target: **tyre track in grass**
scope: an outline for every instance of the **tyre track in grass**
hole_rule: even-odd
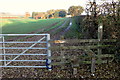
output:
[[[61,26],[59,26],[56,28],[50,31],[50,34],[55,31],[56,31],[61,28],[67,23],[68,19],[66,20],[65,21]]]
[[[60,39],[61,36],[65,36],[63,35],[69,30],[72,25],[72,21],[73,20],[69,19],[67,20],[65,20],[67,21],[58,28],[59,29],[53,30],[56,31],[60,29],[60,28],[64,28],[62,30],[53,35],[52,34],[50,35],[54,37],[52,39],[56,40]],[[69,23],[67,23],[68,21],[69,20]],[[67,25],[65,28],[66,23]],[[52,33],[52,32],[51,31],[51,33]]]
[[[58,34],[64,30],[65,29],[67,28],[65,26],[69,20],[69,18],[65,19],[67,20],[64,20],[62,24],[54,28],[44,32],[42,33],[46,34],[46,33],[51,35],[51,39],[56,39],[57,35]],[[57,24],[56,23],[56,25],[57,25]],[[59,30],[61,31],[58,31]]]
[[[50,30],[49,28],[43,31],[42,33],[46,34],[45,33],[49,34],[47,33],[52,34],[51,32],[53,32],[62,27],[62,25],[67,21],[65,20],[63,21],[61,21],[57,24],[53,26],[51,26]],[[64,23],[64,21],[65,21],[65,22]]]

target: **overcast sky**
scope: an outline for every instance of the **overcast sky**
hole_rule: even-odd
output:
[[[18,13],[23,14],[26,12],[31,12],[35,11],[38,12],[36,11],[43,12],[44,12],[51,9],[66,9],[67,10],[70,6],[75,5],[79,5],[85,7],[85,5],[88,0],[0,0],[0,12],[5,12],[16,13],[14,14]]]

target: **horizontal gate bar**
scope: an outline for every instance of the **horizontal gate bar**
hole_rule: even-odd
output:
[[[43,35],[43,36],[46,35],[50,35],[48,34],[0,34],[0,36],[26,36],[24,35],[28,36],[32,36]]]
[[[11,63],[11,62],[15,60],[22,54],[23,54],[30,49],[34,47],[32,46],[34,46],[38,43],[36,43],[32,44],[29,48],[28,46],[26,50],[25,50],[14,58],[6,64],[4,65],[6,66]],[[45,36],[43,37],[42,38],[37,41],[40,42],[44,39],[45,39]]]
[[[25,69],[25,67],[32,68],[46,68],[46,66],[0,66],[1,67],[19,67],[20,68],[24,67]]]
[[[5,47],[0,47],[0,49],[49,49],[47,48],[43,48],[35,47],[31,48],[27,47],[7,47],[3,48]]]
[[[42,62],[46,62],[46,60],[14,60],[13,61],[17,61],[21,62],[24,61],[22,62],[26,61],[24,62],[28,61],[29,62],[35,61],[39,62],[37,61]],[[12,60],[0,60],[1,61],[12,61]]]
[[[20,54],[23,55],[48,55],[46,54]],[[10,54],[6,53],[8,54],[0,54],[1,55],[20,55],[18,54]]]
[[[27,42],[23,41],[25,42],[21,42],[15,41],[17,42],[0,42],[1,43],[48,43],[45,41],[38,42],[34,41],[25,41]]]

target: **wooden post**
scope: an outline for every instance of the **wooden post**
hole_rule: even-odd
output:
[[[65,51],[61,50],[61,62],[64,63],[65,62],[65,59],[64,52]],[[60,43],[60,46],[63,47],[65,45],[62,43]],[[60,39],[63,40],[64,40],[64,36],[61,36]],[[63,70],[65,65],[63,63],[62,67],[61,67]]]
[[[101,45],[102,38],[103,32],[103,25],[101,23],[98,27],[98,46]],[[95,53],[92,57],[91,68],[91,72],[92,74],[90,75],[94,76],[95,68],[95,61],[96,63],[95,57]],[[102,49],[100,48],[98,48],[98,61],[101,61],[101,57],[100,56],[102,53]]]
[[[95,57],[95,53],[92,57],[91,66],[91,72],[92,74],[90,75],[94,76],[95,68],[95,61],[96,63]]]
[[[77,74],[78,72],[77,68],[79,65],[79,59],[78,58],[74,56],[73,59],[74,60],[72,65],[73,69],[73,75]],[[77,55],[76,54],[76,56],[77,56]]]
[[[73,68],[73,73],[74,75],[77,74],[77,68]]]
[[[103,27],[102,23],[101,23],[98,28],[98,46],[101,45],[102,38],[103,34]],[[98,48],[98,60],[101,61],[100,55],[102,54],[102,49],[100,48]]]

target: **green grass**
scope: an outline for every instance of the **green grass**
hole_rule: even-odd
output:
[[[58,24],[57,24],[49,28],[44,30],[44,32],[49,31],[57,27],[62,25],[63,24],[65,20],[60,21]]]
[[[68,19],[65,25],[64,25],[59,29],[52,33],[53,34],[58,34],[56,33],[60,32],[69,26],[70,19]]]
[[[5,34],[22,34],[29,33],[38,29],[41,29],[50,25],[55,24],[53,23],[59,22],[65,19],[66,18],[58,18],[54,19],[45,19],[41,20],[29,19],[4,19],[0,20],[2,23],[2,27],[1,25],[2,31],[2,33]]]
[[[68,39],[73,39],[77,38],[77,39],[81,38],[81,35],[78,29],[78,27],[76,23],[74,18],[72,18],[72,25],[69,30],[69,31],[65,33],[64,37]]]

